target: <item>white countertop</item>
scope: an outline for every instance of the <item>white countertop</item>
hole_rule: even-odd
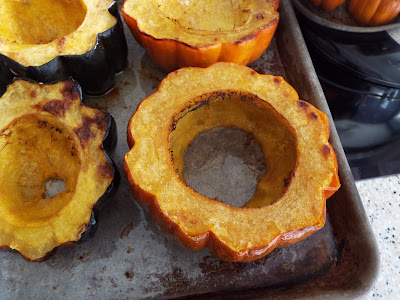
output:
[[[380,264],[378,276],[370,291],[364,295],[361,299],[399,299],[400,291],[400,175],[395,175],[386,177],[364,180],[356,182],[356,185],[360,194],[367,215],[370,222],[379,248],[380,258]]]

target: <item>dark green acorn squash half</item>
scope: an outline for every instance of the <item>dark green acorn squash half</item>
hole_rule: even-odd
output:
[[[29,78],[39,82],[52,83],[71,77],[78,81],[85,93],[91,95],[99,95],[105,93],[115,86],[115,74],[123,70],[127,63],[127,46],[122,26],[115,1],[107,0],[32,0],[18,1],[0,0],[0,70],[8,70],[15,76]],[[10,74],[0,76],[0,93],[4,92],[5,87],[10,83]]]
[[[109,199],[119,183],[120,176],[108,153],[115,146],[117,134],[115,122],[109,113],[102,110],[85,106],[82,102],[82,93],[79,86],[71,79],[50,85],[36,83],[15,78],[0,99],[0,248],[11,248],[20,252],[22,256],[31,261],[42,261],[56,248],[62,245],[70,245],[86,239],[94,233],[96,225],[95,214],[105,201]],[[65,184],[56,194],[49,186],[55,182],[60,182]]]

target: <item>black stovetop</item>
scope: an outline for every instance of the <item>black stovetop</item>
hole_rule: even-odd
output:
[[[356,180],[400,173],[400,43],[385,31],[370,33],[349,33],[319,25],[298,14],[298,18],[307,46],[329,106],[341,141],[354,176]]]

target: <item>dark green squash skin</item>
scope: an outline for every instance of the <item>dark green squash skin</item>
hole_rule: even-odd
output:
[[[113,16],[117,18],[117,23],[112,27],[102,33],[98,33],[96,43],[93,49],[81,55],[61,55],[46,63],[40,66],[31,66],[25,67],[4,55],[0,53],[0,96],[4,93],[7,85],[11,82],[14,76],[18,77],[29,78],[36,81],[46,83],[52,83],[66,79],[71,77],[79,83],[84,91],[87,95],[96,96],[105,94],[115,86],[115,74],[122,71],[127,66],[127,45],[119,13],[115,0],[110,6],[108,10]]]
[[[3,85],[2,83],[8,83],[12,82],[14,76],[10,70],[4,65],[0,63],[0,92],[0,96],[4,94],[6,90],[7,86],[7,84]],[[1,63],[1,57],[2,55],[0,53],[0,61]]]
[[[86,231],[82,233],[81,238],[78,242],[79,244],[88,240],[93,237],[97,229],[97,217],[98,213],[112,198],[116,192],[120,183],[121,178],[120,173],[115,163],[110,155],[114,150],[116,146],[118,137],[117,132],[116,122],[109,112],[102,109],[98,109],[109,116],[108,126],[102,143],[105,155],[108,161],[112,164],[113,172],[113,180],[107,188],[105,192],[94,205],[92,209],[92,213]],[[79,91],[81,96],[81,102],[84,103],[84,99],[83,94],[81,89],[79,87]]]
[[[85,231],[81,234],[81,238],[75,242],[69,242],[59,245],[43,257],[36,260],[31,260],[23,256],[25,260],[35,262],[42,262],[48,259],[55,254],[58,249],[64,246],[71,246],[78,245],[88,240],[93,237],[97,229],[97,216],[99,212],[112,198],[116,192],[119,186],[121,178],[119,170],[116,164],[110,155],[115,149],[118,138],[116,122],[110,113],[100,108],[94,108],[101,111],[108,117],[108,122],[107,129],[104,135],[102,143],[102,148],[108,162],[112,165],[113,173],[113,179],[102,196],[97,201],[92,207],[92,211],[91,216]],[[92,107],[85,104],[85,94],[79,84],[74,79],[68,79],[73,82],[77,89],[79,96],[82,105]],[[27,78],[19,78],[27,81],[37,83],[37,81]],[[0,244],[0,249],[9,247],[2,247]],[[13,78],[9,84],[11,84],[14,80]],[[4,93],[7,88],[7,86],[5,86]]]

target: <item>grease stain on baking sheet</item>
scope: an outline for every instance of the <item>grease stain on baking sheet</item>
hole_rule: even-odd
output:
[[[129,280],[132,280],[133,276],[134,278],[134,273],[132,269],[132,268],[128,270],[124,273],[125,277]]]
[[[108,93],[103,97],[104,101],[109,101],[118,100],[118,99],[120,95],[120,90],[118,86],[115,87],[115,88]]]
[[[250,64],[249,67],[256,71],[257,73],[262,74],[273,74],[276,76],[281,76],[286,77],[285,69],[283,68],[282,61],[280,55],[278,51],[278,47],[275,38],[273,38],[267,50],[262,54],[261,58]]]
[[[100,108],[105,110],[109,110],[109,106],[113,104],[109,102],[116,101],[117,101],[120,95],[120,90],[118,86],[117,86],[108,93],[101,97],[93,97],[89,98],[92,100],[89,100],[91,105],[97,108]]]
[[[88,258],[91,253],[90,249],[88,252],[84,253],[77,258],[82,262],[83,262]]]
[[[131,223],[126,226],[123,230],[120,235],[120,238],[123,239],[127,237],[128,237],[129,234],[132,230],[134,226],[132,221]]]

